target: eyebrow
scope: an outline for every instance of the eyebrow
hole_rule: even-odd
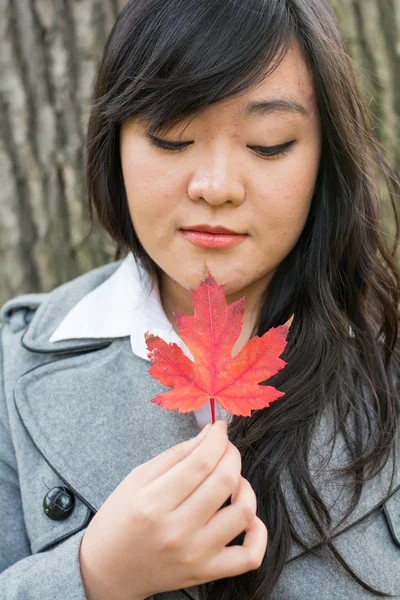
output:
[[[269,100],[256,101],[250,102],[242,107],[239,113],[239,118],[244,118],[255,115],[266,115],[275,112],[297,113],[305,117],[310,117],[310,114],[304,106],[293,100],[288,98],[274,98]]]

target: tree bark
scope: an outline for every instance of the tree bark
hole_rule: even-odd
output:
[[[90,224],[86,212],[83,185],[83,153],[85,133],[95,71],[108,34],[121,8],[117,0],[0,0],[0,135],[0,204],[1,208],[0,229],[0,303],[17,294],[35,291],[46,291],[98,265],[113,260],[114,249],[107,236],[96,228],[90,236]]]
[[[0,0],[0,179],[2,183],[0,190],[0,304],[17,294],[50,290],[78,275],[114,259],[115,248],[106,234],[96,227],[91,234],[83,186],[83,153],[85,134],[95,72],[108,34],[125,0]],[[400,171],[400,154],[397,148],[400,138],[400,88],[398,81],[400,70],[400,0],[330,0],[339,19],[351,54],[354,59],[356,72],[375,117],[375,132],[385,148],[393,165]]]
[[[354,61],[355,74],[364,93],[365,99],[371,110],[374,118],[374,132],[384,147],[391,163],[399,173],[400,169],[400,154],[398,148],[400,137],[400,88],[399,84],[400,72],[400,0],[329,0],[339,20],[350,54]]]

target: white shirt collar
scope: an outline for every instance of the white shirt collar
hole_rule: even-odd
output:
[[[194,360],[190,351],[175,331],[167,317],[161,302],[157,279],[152,280],[146,271],[135,263],[133,254],[129,253],[116,271],[104,282],[81,299],[68,313],[50,337],[49,342],[71,339],[90,338],[116,338],[129,336],[133,353],[142,358],[148,360],[148,352],[144,336],[145,332],[152,333],[161,337],[168,343],[173,342],[177,343],[191,360]]]

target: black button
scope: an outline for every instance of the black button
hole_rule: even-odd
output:
[[[63,520],[69,517],[73,510],[74,509],[75,501],[73,494],[66,487],[55,487],[48,491],[43,500],[43,508],[46,516],[54,520]]]

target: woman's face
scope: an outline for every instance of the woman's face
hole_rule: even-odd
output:
[[[294,247],[305,225],[311,202],[320,159],[321,135],[312,76],[298,46],[294,45],[273,74],[251,90],[208,107],[190,123],[157,133],[157,138],[171,142],[188,143],[182,151],[168,151],[152,146],[145,132],[146,124],[137,119],[122,125],[120,143],[122,168],[131,219],[137,235],[145,250],[163,271],[161,285],[163,302],[171,310],[193,314],[190,290],[199,286],[206,262],[217,282],[224,285],[228,303],[246,295],[245,311],[252,310],[282,261]],[[183,236],[182,229],[195,224],[217,225],[245,234],[244,240],[233,248],[199,248]],[[278,101],[293,101],[302,107],[298,110],[271,106],[246,114],[246,105],[253,102]],[[286,145],[286,154],[262,156],[255,147],[271,147]]]

